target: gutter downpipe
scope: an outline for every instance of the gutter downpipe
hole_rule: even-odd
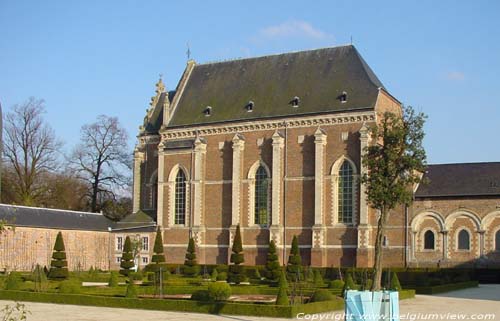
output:
[[[286,264],[286,203],[286,197],[287,175],[287,163],[288,165],[287,158],[287,129],[288,131],[287,125],[288,125],[286,121],[284,121],[285,134],[284,155],[284,177],[283,182],[284,180],[283,187],[283,266],[287,265]]]

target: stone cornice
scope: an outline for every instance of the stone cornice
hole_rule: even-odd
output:
[[[152,144],[156,144],[160,142],[160,136],[158,135],[145,135],[143,136],[138,136],[138,140],[140,145]]]
[[[376,115],[374,111],[365,111],[363,112],[339,113],[340,114],[323,115],[303,117],[297,117],[284,119],[262,120],[237,123],[236,122],[216,125],[196,126],[184,128],[161,128],[160,133],[162,139],[173,139],[194,137],[198,134],[202,136],[225,134],[230,134],[263,130],[275,130],[287,128],[294,128],[353,123],[376,121]]]

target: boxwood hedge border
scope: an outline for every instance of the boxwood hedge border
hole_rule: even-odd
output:
[[[88,295],[76,294],[44,293],[37,293],[25,291],[18,291],[0,290],[0,299],[5,300],[24,301],[45,303],[66,304],[103,307],[118,308],[126,308],[152,310],[186,312],[217,314],[259,316],[276,317],[294,318],[300,313],[312,314],[338,310],[342,310],[344,306],[343,300],[339,298],[332,301],[328,301],[289,306],[281,306],[269,304],[251,304],[227,302],[212,303],[187,300],[146,299]],[[412,290],[403,290],[400,294],[400,299],[412,298],[416,293]]]

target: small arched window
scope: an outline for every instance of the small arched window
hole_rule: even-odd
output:
[[[435,248],[435,235],[433,231],[429,230],[425,232],[424,237],[424,249],[427,250],[434,250]]]
[[[262,225],[268,225],[269,222],[268,219],[269,200],[268,196],[269,188],[269,181],[267,173],[263,166],[259,166],[256,172],[255,179],[255,224]]]
[[[459,232],[458,237],[458,249],[461,250],[470,250],[470,236],[468,231],[464,229],[463,229]]]
[[[500,230],[498,230],[495,235],[495,249],[496,251],[500,251]]]
[[[186,211],[186,177],[183,171],[180,168],[176,176],[175,185],[175,224],[181,225],[185,225]]]
[[[341,223],[353,223],[353,180],[354,178],[353,173],[353,169],[349,161],[345,160],[341,166],[339,170],[338,177],[338,221]]]

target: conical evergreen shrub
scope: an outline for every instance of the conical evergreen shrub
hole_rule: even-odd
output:
[[[342,291],[342,295],[344,295],[346,290],[354,290],[356,289],[356,285],[355,285],[354,281],[350,272],[347,272],[346,275],[344,282],[344,287]]]
[[[402,290],[401,284],[400,283],[396,272],[392,272],[391,283],[389,288],[394,291],[398,291]]]
[[[133,272],[132,269],[135,265],[133,256],[132,249],[131,241],[129,236],[127,236],[125,240],[125,241],[122,254],[119,273],[125,276],[129,276],[130,273]]]
[[[183,269],[183,274],[187,276],[194,276],[198,275],[200,271],[200,267],[197,262],[196,257],[195,245],[194,240],[193,238],[190,238],[189,241]]]
[[[7,290],[19,290],[20,287],[22,282],[21,275],[17,272],[13,271],[9,273],[5,281],[4,285],[4,289]]]
[[[315,270],[314,273],[313,282],[316,287],[320,287],[324,286],[324,281],[322,276],[320,272],[321,271]]]
[[[244,270],[244,266],[240,264],[244,263],[244,257],[243,252],[241,234],[239,225],[237,225],[235,233],[230,261],[232,263],[229,267],[228,280],[233,283],[238,284],[245,280]]]
[[[288,284],[285,275],[282,271],[280,271],[279,286],[278,294],[277,297],[276,301],[276,305],[290,305],[290,303],[287,292],[288,286]]]
[[[162,235],[160,227],[158,227],[157,230],[155,239],[154,248],[153,247],[154,254],[152,257],[151,261],[156,264],[163,263],[165,262],[165,258],[163,244]]]
[[[287,266],[287,276],[290,281],[300,280],[302,276],[302,263],[299,249],[297,236],[294,236],[292,241],[292,245]]]
[[[267,256],[267,259],[265,267],[265,275],[268,280],[274,281],[278,281],[282,273],[282,270],[278,258],[276,246],[274,240],[270,240]]]
[[[52,258],[51,265],[48,277],[51,279],[59,279],[59,280],[68,278],[67,260],[66,256],[64,243],[62,234],[60,231],[57,235],[54,247]]]

